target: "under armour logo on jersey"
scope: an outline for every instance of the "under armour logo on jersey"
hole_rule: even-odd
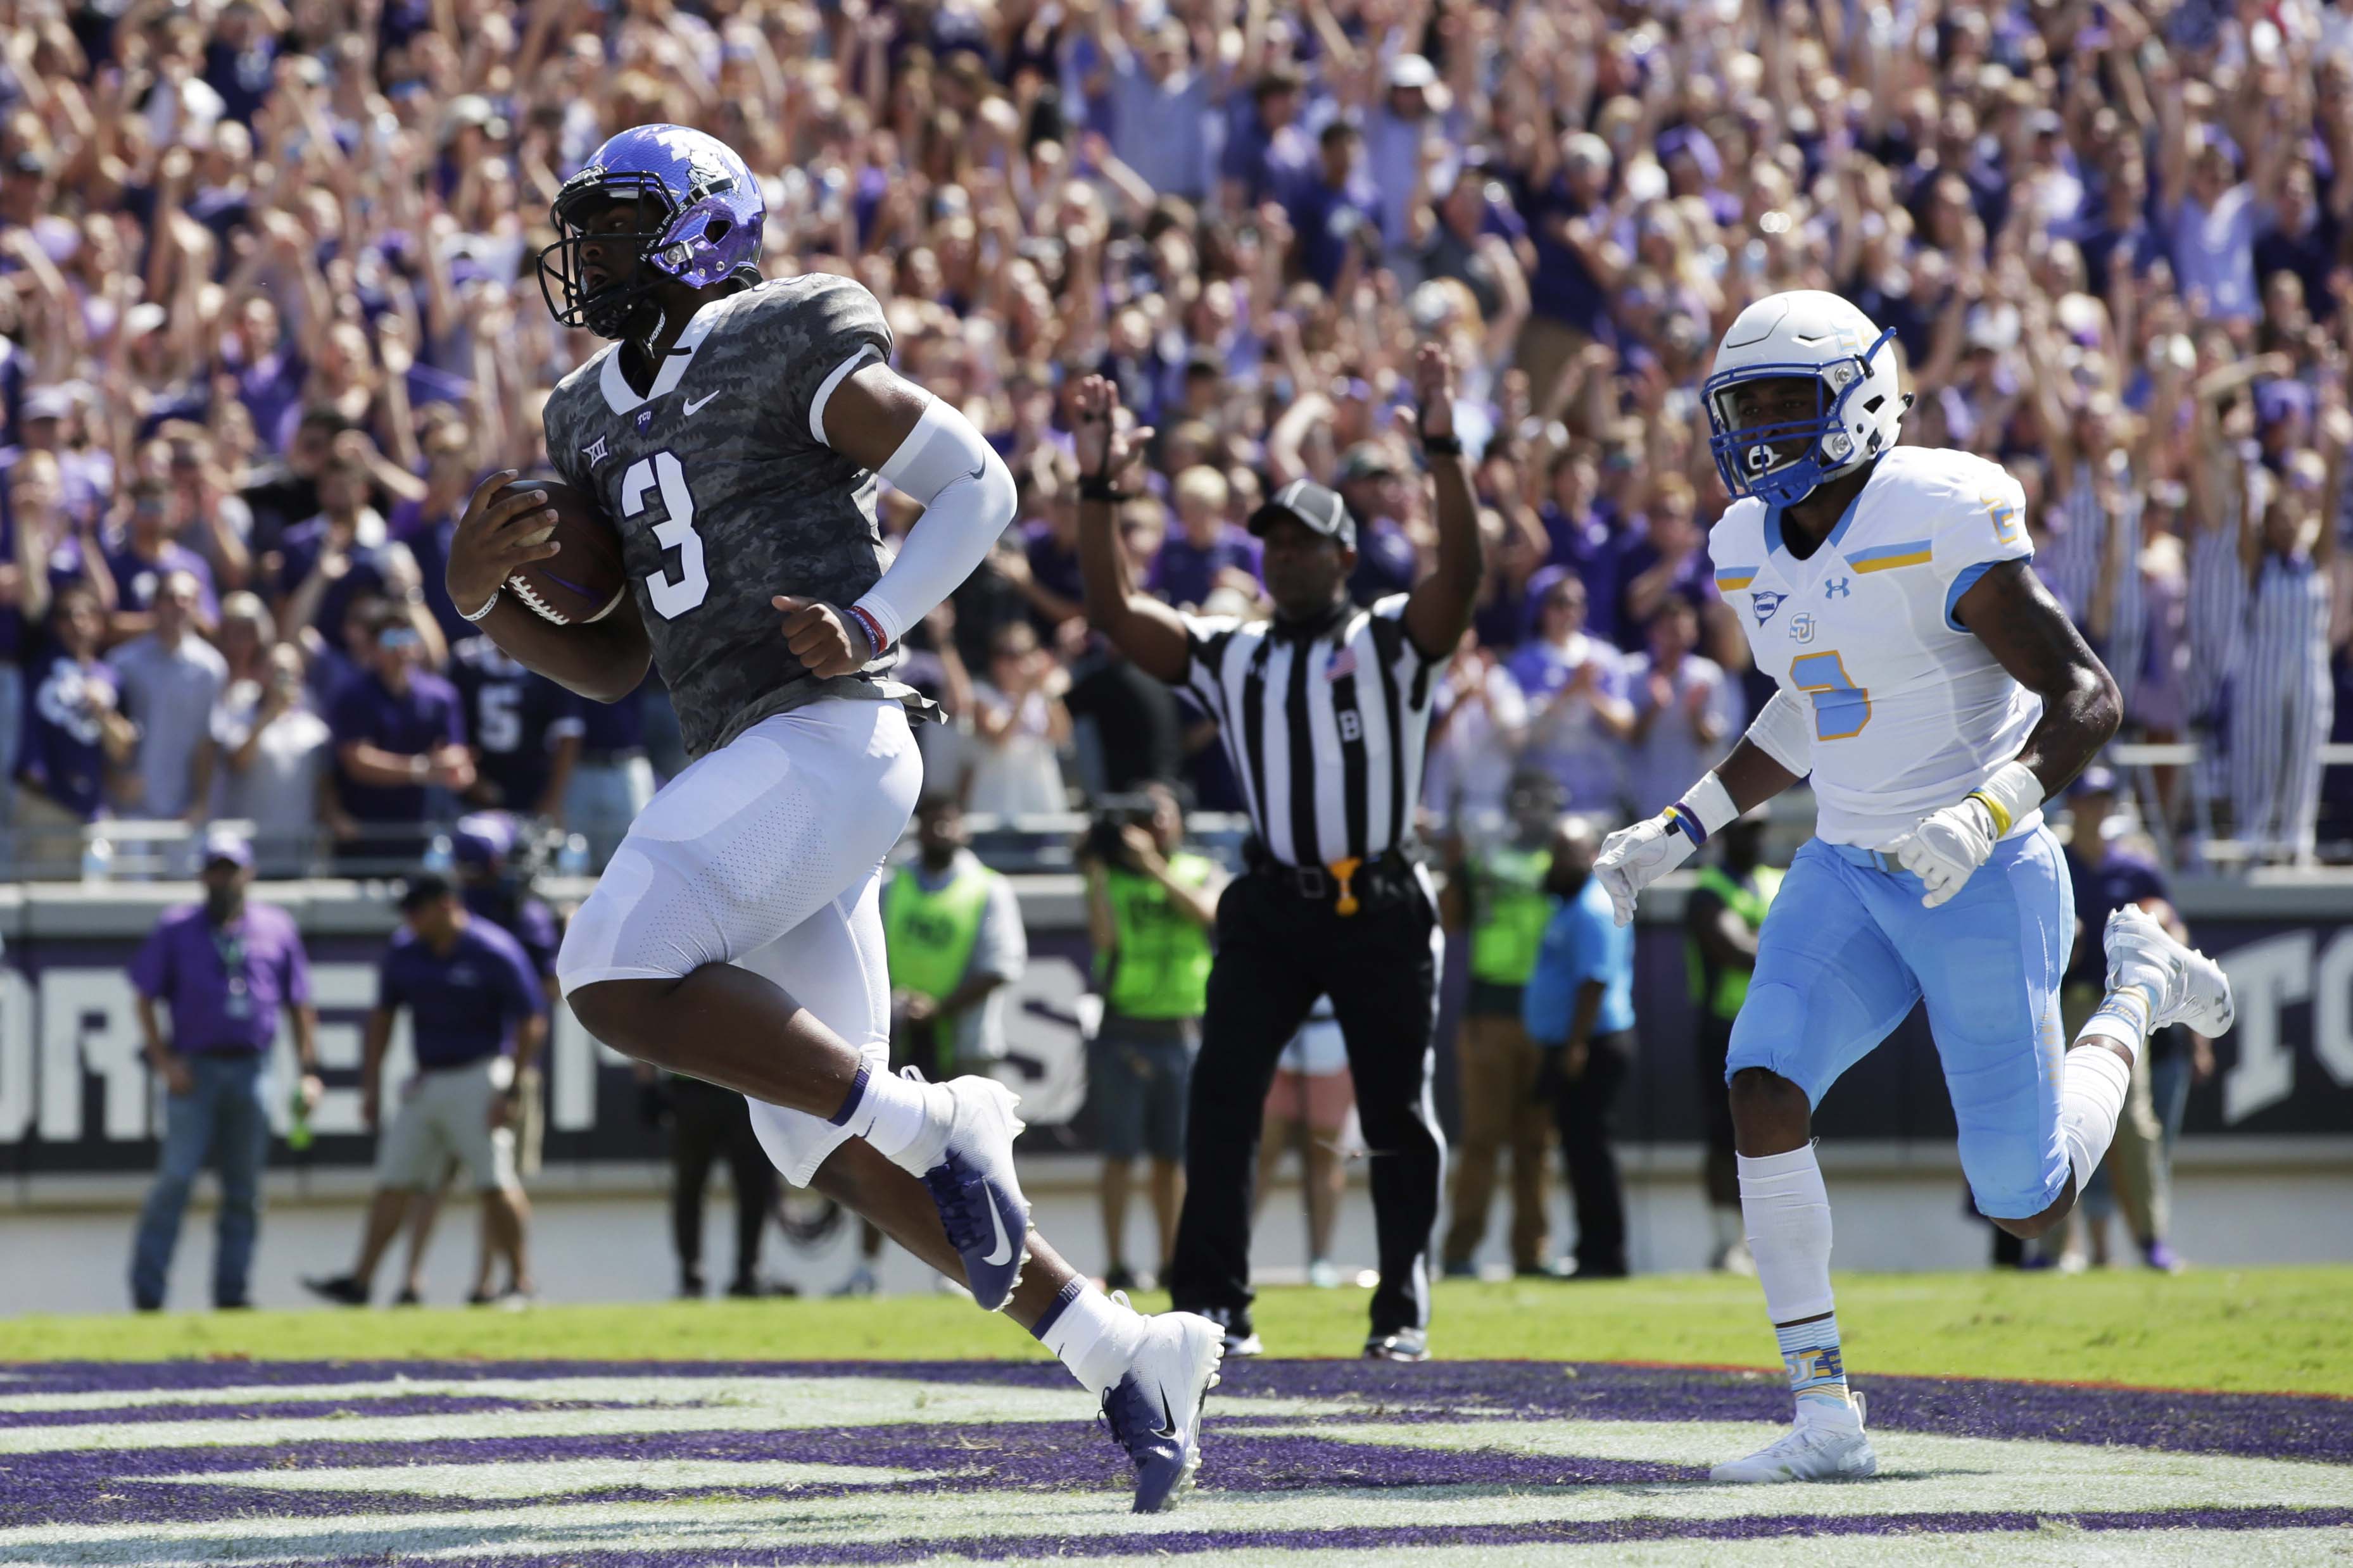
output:
[[[1752,594],[1752,608],[1757,623],[1761,626],[1767,622],[1778,610],[1788,595],[1781,592],[1757,591]]]
[[[635,425],[638,431],[642,434],[649,428],[653,417],[653,412],[649,407],[638,411],[635,419]]]
[[[607,449],[607,437],[600,436],[595,442],[580,449],[592,468],[596,465],[607,459],[609,455]]]
[[[1851,578],[1840,577],[1827,580],[1825,584],[1825,599],[1851,596]]]
[[[1813,640],[1816,626],[1815,618],[1809,613],[1800,613],[1794,616],[1789,626],[1790,635],[1793,640],[1800,644],[1809,644]]]

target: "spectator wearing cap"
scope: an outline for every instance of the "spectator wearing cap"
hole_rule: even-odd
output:
[[[496,811],[470,814],[454,824],[451,837],[459,896],[469,914],[516,938],[536,977],[551,1019],[562,1000],[554,968],[562,931],[554,910],[533,892],[524,868],[518,864],[521,826],[512,815]],[[522,1179],[539,1173],[544,1134],[543,1074],[537,1061],[517,1059],[509,1126],[514,1137],[516,1173]],[[436,1222],[450,1186],[464,1172],[463,1162],[452,1155],[439,1181],[418,1194],[409,1206],[403,1288],[396,1299],[396,1305],[422,1304],[423,1266]],[[486,1226],[479,1245],[470,1300],[479,1303],[494,1298],[494,1262]]]
[[[204,820],[209,809],[214,763],[209,721],[227,679],[227,659],[200,636],[194,624],[198,605],[198,585],[191,574],[176,570],[167,574],[153,601],[153,629],[115,648],[109,657],[124,712],[139,729],[135,752],[121,796],[128,815],[154,819]]]
[[[1261,547],[1248,531],[1229,521],[1230,487],[1224,476],[1208,465],[1196,465],[1178,473],[1171,489],[1178,528],[1163,544],[1148,585],[1170,604],[1197,608],[1209,603],[1211,593],[1223,588],[1240,595],[1245,603],[1256,603],[1263,595],[1260,584]]]
[[[81,427],[80,389],[72,384],[35,387],[26,393],[18,412],[17,435],[23,454],[44,453],[56,466],[58,493],[57,501],[77,533],[85,533],[100,523],[116,482],[113,455],[71,433]]]
[[[423,641],[406,615],[385,604],[370,619],[369,666],[334,698],[328,721],[337,751],[336,787],[341,808],[358,826],[357,834],[338,847],[342,858],[355,862],[413,858],[418,848],[433,788],[463,794],[476,778],[459,695],[448,682],[422,668]]]
[[[354,1268],[349,1274],[303,1281],[314,1294],[343,1305],[367,1305],[375,1268],[399,1230],[410,1205],[438,1185],[451,1158],[459,1161],[481,1200],[486,1244],[509,1270],[506,1288],[496,1300],[522,1302],[533,1291],[525,1237],[530,1210],[514,1167],[514,1119],[517,1068],[535,1062],[546,1034],[548,1004],[524,950],[513,936],[469,912],[455,886],[429,873],[411,880],[399,903],[403,921],[380,967],[377,1001],[366,1022],[361,1082],[363,1120],[370,1131],[381,1131],[374,1195]],[[384,1124],[381,1080],[396,1016],[410,1013],[417,1071],[390,1124]]]
[[[214,755],[212,816],[218,818],[256,823],[255,847],[259,872],[272,878],[302,875],[310,863],[324,796],[332,788],[332,737],[327,722],[307,704],[301,652],[290,643],[271,644],[256,674],[230,682],[212,710],[209,723]],[[266,617],[267,611],[252,595],[233,595],[224,615],[233,615],[237,599],[247,600],[253,614]]]
[[[2108,1261],[2107,1220],[2120,1202],[2147,1265],[2171,1272],[2181,1265],[2169,1242],[2169,1157],[2192,1079],[2211,1077],[2214,1064],[2210,1042],[2180,1027],[2157,1031],[2136,1058],[2116,1141],[2086,1191],[2071,1229],[2067,1250],[2103,1265]],[[2178,941],[2189,941],[2161,869],[2135,842],[2135,822],[2121,798],[2116,773],[2096,763],[2079,776],[2069,791],[2070,835],[2063,855],[2073,888],[2077,925],[2070,964],[2062,981],[2063,1026],[2078,1030],[2097,1005],[2106,984],[2103,934],[2112,913],[2131,905],[2155,915]]]
[[[144,474],[131,484],[128,505],[113,546],[107,552],[107,565],[120,595],[112,616],[111,636],[117,640],[137,636],[153,626],[155,602],[170,575],[185,573],[196,587],[195,621],[207,629],[217,622],[218,607],[211,571],[204,558],[171,538],[173,499],[167,480]]]
[[[268,1066],[283,1016],[290,1022],[300,1074],[299,1098],[305,1114],[320,1099],[313,1010],[306,952],[292,917],[275,906],[248,902],[254,867],[250,847],[237,837],[217,833],[206,840],[203,852],[204,900],[168,910],[129,966],[147,1062],[167,1089],[158,1173],[139,1217],[130,1279],[134,1305],[142,1311],[161,1309],[185,1206],[201,1169],[210,1161],[220,1183],[212,1300],[216,1309],[249,1306],[249,1270],[260,1216],[260,1179],[269,1140]]]
[[[129,764],[136,747],[136,730],[121,711],[113,671],[98,657],[106,622],[96,595],[87,585],[75,583],[54,595],[46,626],[26,670],[25,720],[14,811],[18,862],[29,876],[53,876],[79,863],[83,828],[106,813],[110,771]]]
[[[1335,487],[1352,521],[1356,563],[1348,584],[1351,598],[1366,606],[1391,595],[1410,590],[1419,573],[1419,559],[1401,521],[1408,503],[1405,480],[1395,460],[1378,442],[1365,440],[1348,447],[1335,471]]]
[[[1380,96],[1364,112],[1366,169],[1379,195],[1379,217],[1392,268],[1410,281],[1416,280],[1408,249],[1413,212],[1433,174],[1451,174],[1451,143],[1446,133],[1445,94],[1432,63],[1419,53],[1400,53],[1391,58],[1380,74]]]

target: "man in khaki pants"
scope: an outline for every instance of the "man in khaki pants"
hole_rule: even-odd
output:
[[[1449,931],[1470,932],[1472,980],[1456,1049],[1462,1131],[1455,1156],[1451,1220],[1441,1248],[1442,1272],[1450,1278],[1474,1277],[1501,1159],[1508,1152],[1512,1165],[1511,1249],[1515,1274],[1547,1273],[1546,1151],[1551,1121],[1548,1100],[1536,1090],[1541,1056],[1521,1022],[1522,992],[1533,966],[1552,903],[1544,887],[1550,862],[1546,844],[1566,796],[1556,782],[1543,774],[1525,773],[1514,780],[1507,797],[1509,837],[1463,853],[1451,868],[1442,905]]]
[[[449,880],[429,873],[412,879],[400,902],[406,929],[396,932],[380,971],[379,997],[364,1036],[363,1117],[372,1130],[382,1125],[380,1079],[395,1016],[404,1007],[412,1015],[417,1070],[379,1145],[375,1196],[355,1268],[346,1276],[303,1281],[313,1293],[343,1305],[366,1305],[375,1266],[398,1232],[408,1205],[437,1190],[453,1157],[463,1167],[484,1204],[483,1221],[491,1253],[508,1262],[509,1280],[500,1304],[522,1305],[533,1292],[524,1236],[530,1211],[514,1168],[517,1070],[533,1062],[546,1033],[548,1003],[520,942],[491,922],[470,916]]]

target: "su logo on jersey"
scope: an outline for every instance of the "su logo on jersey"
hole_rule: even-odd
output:
[[[1792,640],[1801,645],[1810,644],[1814,638],[1817,624],[1810,613],[1800,613],[1794,616],[1788,627]]]

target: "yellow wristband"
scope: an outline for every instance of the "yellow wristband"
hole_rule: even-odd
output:
[[[2010,831],[2011,816],[2005,806],[1984,790],[1971,791],[1965,798],[1977,800],[1986,806],[1995,825],[1995,837],[1998,841]]]

